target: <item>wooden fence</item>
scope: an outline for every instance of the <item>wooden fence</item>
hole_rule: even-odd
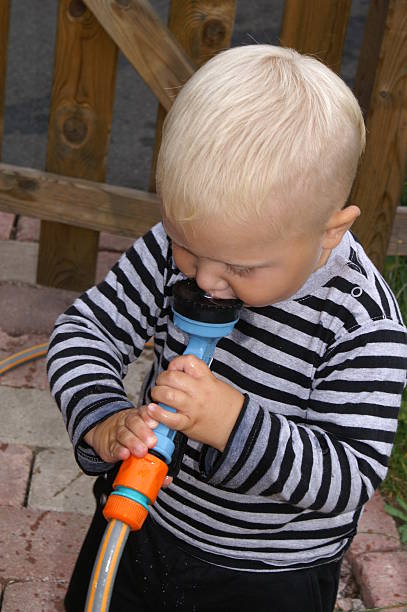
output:
[[[0,210],[40,218],[41,226],[37,281],[42,284],[83,291],[94,282],[99,232],[104,231],[134,237],[142,234],[159,219],[158,199],[154,193],[154,170],[163,119],[173,100],[169,93],[178,90],[197,68],[215,54],[230,45],[235,13],[235,0],[171,0],[168,27],[162,23],[147,0],[59,0],[55,61],[49,117],[47,158],[45,171],[0,164]],[[407,255],[407,208],[397,206],[407,169],[407,0],[371,0],[356,76],[355,92],[365,113],[368,136],[366,150],[353,188],[352,199],[364,212],[354,229],[377,266],[382,267],[386,253]],[[160,100],[150,193],[105,184],[106,163],[113,108],[118,47]],[[338,72],[340,66],[352,0],[285,0],[280,43],[316,56]],[[0,0],[0,147],[2,136],[10,0]]]

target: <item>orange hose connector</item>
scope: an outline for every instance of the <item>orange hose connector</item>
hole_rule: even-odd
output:
[[[163,483],[165,477],[168,471],[168,466],[164,461],[153,455],[148,453],[145,457],[141,458],[132,456],[122,463],[122,465],[113,483],[113,488],[119,487],[125,487],[137,491],[148,498],[149,503],[154,503]],[[133,530],[140,530],[148,514],[148,510],[140,503],[120,494],[111,494],[108,499],[103,511],[104,516],[106,520],[115,519],[119,520],[125,523]]]

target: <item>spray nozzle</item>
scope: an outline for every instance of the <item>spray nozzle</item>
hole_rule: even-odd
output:
[[[185,317],[204,323],[219,324],[226,323],[230,323],[237,320],[243,304],[239,299],[220,299],[214,298],[201,290],[194,279],[187,279],[178,282],[173,286],[174,306],[175,312]]]

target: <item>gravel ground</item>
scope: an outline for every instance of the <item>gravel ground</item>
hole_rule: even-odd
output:
[[[336,605],[335,612],[347,612],[360,611],[366,608],[361,598],[358,586],[353,575],[349,562],[344,558],[342,565],[341,574]]]

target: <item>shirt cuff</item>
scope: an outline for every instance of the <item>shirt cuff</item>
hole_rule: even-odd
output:
[[[84,437],[89,430],[116,413],[128,409],[135,407],[130,401],[115,401],[101,407],[90,416],[82,418],[75,432],[73,439],[74,452],[76,461],[83,472],[88,475],[94,476],[112,470],[117,463],[104,462],[94,450],[94,449],[85,442]],[[98,418],[94,419],[96,413]]]
[[[202,479],[212,485],[225,486],[230,479],[234,476],[242,461],[242,459],[250,453],[257,438],[258,430],[258,414],[261,409],[255,402],[251,402],[248,395],[244,394],[244,402],[239,416],[229,437],[223,453],[212,447],[205,445],[202,448],[199,467]]]

